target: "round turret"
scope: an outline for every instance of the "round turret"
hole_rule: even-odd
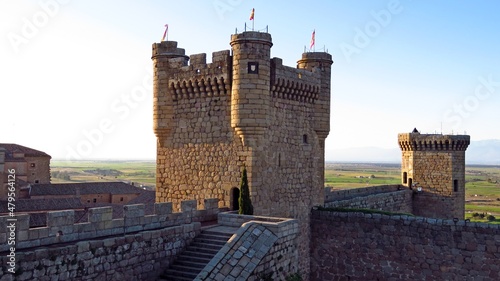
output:
[[[269,124],[267,116],[270,99],[269,91],[270,87],[270,51],[272,44],[271,34],[251,31],[232,35],[230,44],[232,48],[233,58],[233,78],[231,102],[231,125],[242,139],[243,143],[256,140],[263,135]]]

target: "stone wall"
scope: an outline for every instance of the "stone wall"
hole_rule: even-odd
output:
[[[42,157],[42,156],[33,157],[25,156],[25,160],[27,163],[27,181],[30,183],[38,183],[43,184],[50,183],[51,178],[50,169],[50,162],[51,156]]]
[[[311,226],[312,239],[311,244],[311,280],[478,280],[500,280],[500,268],[497,263],[500,256],[500,226],[496,225],[466,222],[462,220],[457,221],[406,216],[389,216],[377,214],[343,213],[313,211]]]
[[[187,224],[142,232],[135,234],[130,234],[78,242],[69,244],[65,243],[59,246],[20,250],[16,253],[17,269],[15,274],[7,274],[6,255],[2,255],[2,270],[0,274],[0,281],[15,280],[21,281],[26,280],[112,280],[120,281],[127,280],[155,280],[169,265],[178,253],[184,249],[200,231],[200,222],[195,222]]]
[[[298,272],[298,254],[297,239],[299,232],[297,220],[282,218],[255,216],[249,216],[226,213],[219,213],[219,224],[228,226],[237,227],[241,226],[229,241],[216,255],[197,277],[195,280],[250,280],[248,281],[260,280],[265,276],[271,276],[272,280],[285,280],[286,277]]]
[[[339,208],[347,208],[370,209],[387,211],[391,212],[408,213],[412,213],[413,200],[413,191],[405,187],[404,190],[400,185],[395,189],[398,191],[386,191],[392,189],[397,186],[381,186],[383,187],[373,187],[363,192],[362,188],[354,190],[345,190],[337,191],[341,194],[336,195],[331,190],[329,193],[330,198],[338,198],[335,201],[325,202],[324,207]],[[370,191],[375,191],[377,190],[385,190],[385,192],[371,194]]]
[[[207,199],[205,203],[205,209],[201,210],[196,210],[196,201],[183,201],[181,207],[181,212],[172,212],[172,203],[155,203],[155,215],[145,215],[144,210],[144,204],[128,205],[123,206],[124,210],[123,218],[112,219],[112,207],[102,207],[89,209],[87,222],[81,223],[75,223],[75,210],[70,210],[47,212],[47,226],[34,228],[29,228],[30,214],[17,214],[15,224],[16,228],[16,249],[20,249],[51,245],[62,243],[93,239],[100,237],[112,235],[121,235],[140,231],[149,230],[188,223],[195,221],[204,221],[215,220],[219,211],[216,199]],[[8,237],[7,233],[0,233],[0,252],[6,251],[11,247],[7,245]],[[5,226],[10,224],[9,217],[3,215],[0,219],[0,226]]]
[[[16,276],[24,275],[23,280],[29,280],[48,272],[59,275],[60,280],[93,280],[98,277],[108,281],[114,273],[126,280],[136,280],[148,275],[142,275],[154,268],[155,275],[160,266],[163,270],[165,262],[169,262],[200,230],[200,222],[215,220],[219,211],[216,199],[205,199],[205,209],[198,209],[196,200],[181,202],[181,212],[172,212],[172,203],[156,203],[154,215],[145,215],[143,204],[125,205],[123,218],[112,219],[112,207],[90,208],[88,214],[88,222],[74,223],[76,214],[73,210],[49,212],[47,216],[47,227],[29,228],[30,215],[17,214],[15,223],[15,245],[8,245],[10,233],[0,233],[0,247],[2,274],[7,273],[9,259],[6,255],[11,252],[13,246],[16,256]],[[11,217],[0,217],[0,225],[5,229],[12,224]],[[10,274],[5,274],[0,280],[10,280]],[[133,251],[127,255],[123,253]],[[110,264],[103,267],[106,262]],[[171,257],[163,261],[167,257]]]
[[[347,189],[337,190],[330,188],[325,188],[325,202],[337,201],[355,198],[357,197],[364,196],[372,195],[381,193],[392,192],[396,191],[401,190],[401,185],[382,185],[378,186],[372,186],[368,187]]]

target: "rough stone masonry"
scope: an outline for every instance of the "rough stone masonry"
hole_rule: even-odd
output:
[[[329,133],[330,111],[330,85],[332,58],[330,54],[322,52],[303,53],[296,68],[284,66],[281,59],[269,57],[273,42],[269,33],[249,31],[231,36],[230,45],[232,49],[212,53],[212,63],[206,63],[206,54],[186,56],[184,50],[177,47],[177,42],[167,41],[153,44],[152,55],[154,70],[154,130],[157,137],[157,202],[173,202],[175,209],[181,200],[195,199],[201,204],[205,198],[218,198],[220,207],[237,208],[237,198],[242,166],[246,165],[252,201],[256,215],[296,218],[299,222],[301,272],[309,272],[309,214],[312,207],[324,203],[324,143]]]

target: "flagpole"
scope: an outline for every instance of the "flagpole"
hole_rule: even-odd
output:
[[[254,22],[255,20],[253,18],[252,23],[252,31],[254,31]]]

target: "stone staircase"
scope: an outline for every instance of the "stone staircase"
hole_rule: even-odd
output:
[[[226,243],[233,234],[233,233],[222,231],[210,228],[207,229],[203,230],[183,252],[177,256],[176,260],[172,263],[170,267],[164,271],[158,280],[165,281],[192,281]]]

